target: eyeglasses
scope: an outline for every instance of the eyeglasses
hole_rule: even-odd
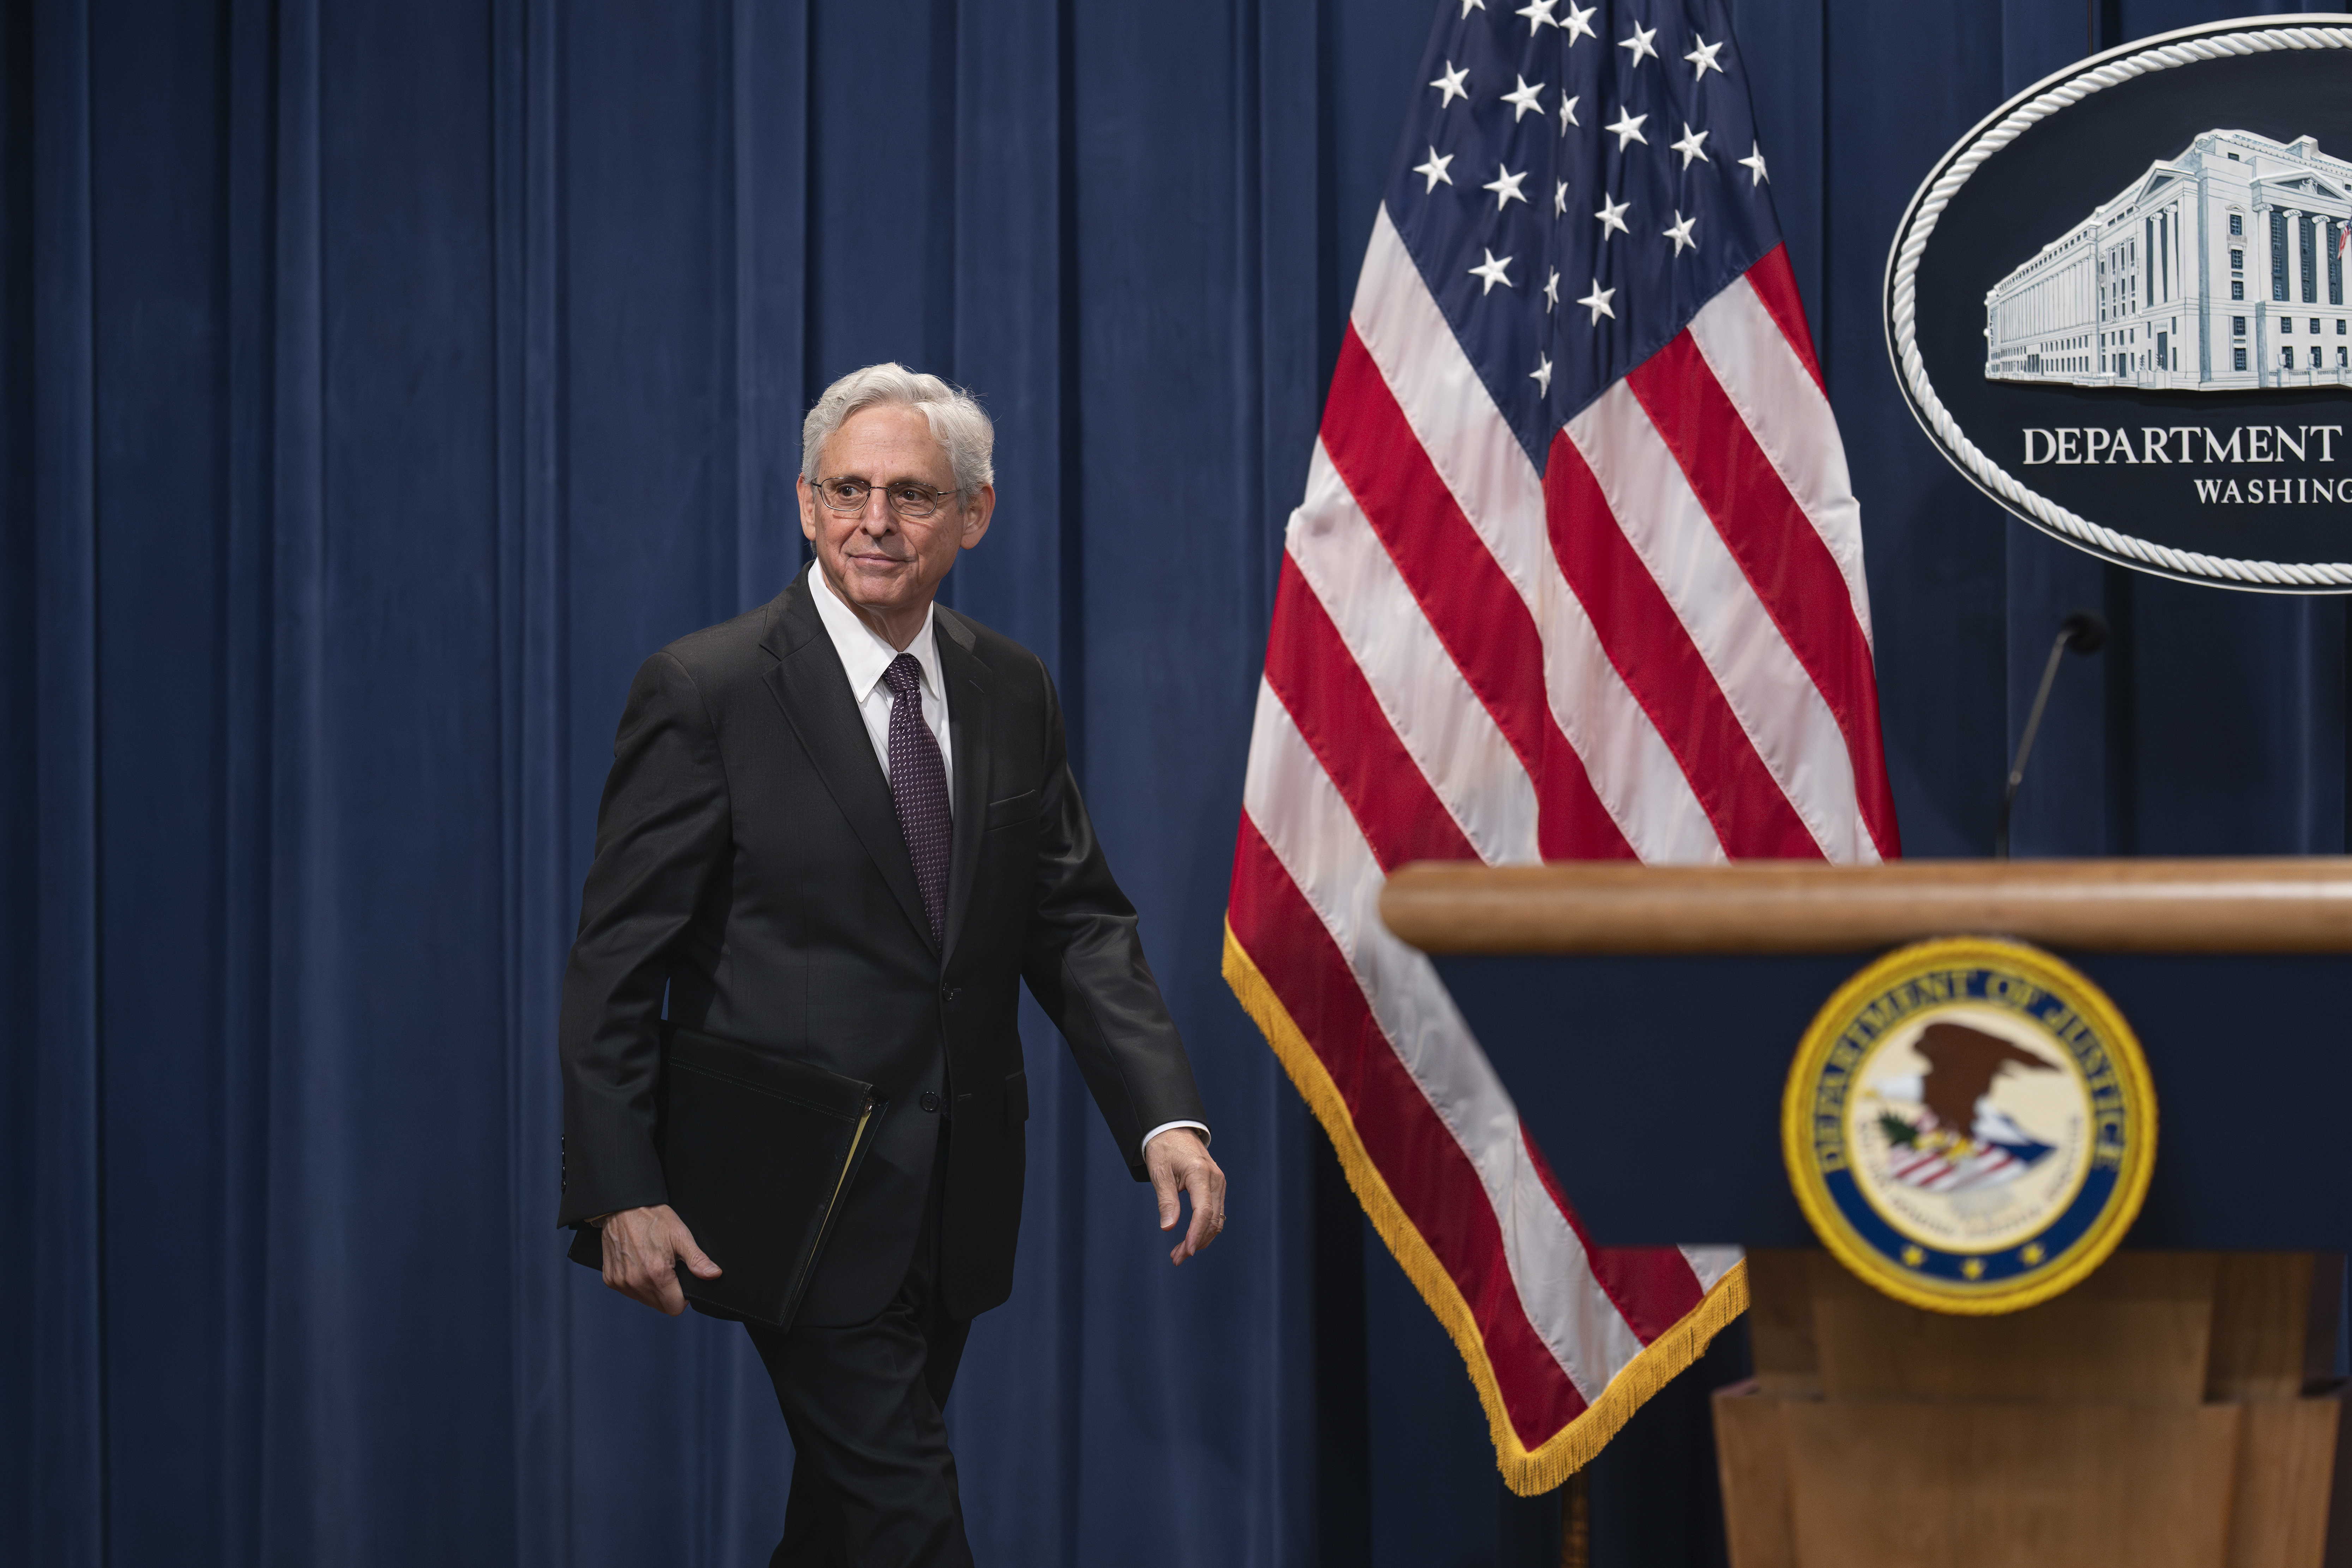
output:
[[[957,492],[937,489],[911,481],[899,481],[882,488],[890,510],[902,519],[922,519],[934,514],[942,500]],[[855,515],[864,512],[870,493],[877,488],[862,479],[840,478],[816,481],[814,487],[829,510],[838,513]]]

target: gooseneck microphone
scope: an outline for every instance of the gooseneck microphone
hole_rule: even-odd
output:
[[[2069,651],[2086,656],[2099,651],[2108,637],[2108,626],[2103,616],[2094,611],[2080,608],[2065,616],[2053,642],[2007,782],[1997,821],[1993,858],[2001,861],[2010,858],[2010,825],[2013,805],[2063,655]]]

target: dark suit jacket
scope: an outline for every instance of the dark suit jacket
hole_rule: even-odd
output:
[[[965,1318],[1003,1301],[1010,1290],[1021,1203],[1028,1097],[1015,1011],[1023,979],[1065,1036],[1121,1152],[1141,1181],[1140,1137],[1160,1122],[1204,1119],[1187,1060],[1139,942],[1136,913],[1112,879],[1067,765],[1057,696],[1034,655],[943,605],[934,614],[951,736],[953,831],[943,951],[934,944],[887,783],[810,594],[826,591],[806,571],[766,607],[680,639],[645,661],[632,686],[616,739],[561,1010],[565,1161],[560,1224],[666,1200],[656,1142],[662,1009],[681,1025],[870,1080],[890,1104],[802,1307],[803,1322],[859,1322],[885,1307],[908,1265],[939,1147],[940,1116],[919,1109],[928,1089],[950,1116],[940,1289],[951,1313]]]

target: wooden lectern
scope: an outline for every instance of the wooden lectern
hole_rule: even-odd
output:
[[[2342,1390],[2333,1380],[2343,1258],[2352,1233],[2352,859],[1908,863],[1865,868],[1760,862],[1709,868],[1411,866],[1390,880],[1381,910],[1391,931],[1432,957],[1598,1244],[1740,1243],[1747,1247],[1755,1379],[1715,1396],[1718,1454],[1733,1568],[2056,1563],[2305,1568],[2352,1562],[2352,1443],[2337,1444]],[[2137,1033],[2153,1077],[2161,1123],[2153,1181],[2125,1249],[2066,1295],[2012,1314],[1966,1318],[1920,1310],[1877,1293],[1818,1248],[1783,1170],[1780,1098],[1800,1038],[1822,1004],[1871,957],[1912,940],[2006,935],[2055,951],[2105,990]]]

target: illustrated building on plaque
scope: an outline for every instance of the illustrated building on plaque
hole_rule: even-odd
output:
[[[2352,312],[2345,308],[2346,250],[2352,242],[2352,163],[2322,152],[2309,134],[2284,143],[2246,131],[2217,129],[2200,133],[2177,157],[2162,160],[2001,279],[1985,296],[1986,377],[1992,380],[2209,392],[2352,385]]]

